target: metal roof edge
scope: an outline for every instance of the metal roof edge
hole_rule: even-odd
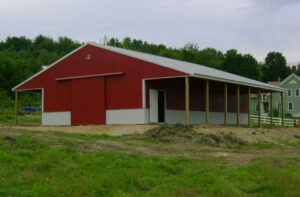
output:
[[[263,89],[265,88],[261,88],[264,86],[257,86],[253,84],[246,83],[238,81],[233,81],[221,78],[213,77],[208,76],[199,74],[198,73],[194,73],[193,76],[200,78],[212,80],[217,81],[224,82],[228,83],[241,85],[257,88]],[[281,92],[287,91],[287,89],[275,86],[268,84],[266,84],[265,89],[272,89],[270,90]],[[269,87],[272,86],[274,87]],[[262,81],[261,83],[263,83]]]
[[[152,54],[146,53],[138,51],[136,51],[128,49],[121,48],[110,46],[106,47],[106,45],[99,44],[94,42],[88,42],[88,44],[107,50],[120,54],[130,57],[134,58],[147,62],[159,65],[160,66],[170,69],[172,69],[183,73],[192,75],[194,73],[190,72],[187,72],[183,70],[176,68],[172,68],[169,66],[167,66],[155,61],[150,61],[145,59],[138,56],[132,55],[130,55],[124,52],[122,52],[115,50],[114,50],[110,48],[114,48],[122,50],[126,50],[134,52],[141,53],[148,55],[154,55]],[[165,58],[173,60],[179,61],[181,60],[178,60],[161,56],[159,56],[157,57]],[[184,62],[187,63],[191,63],[189,62]],[[157,56],[156,54],[155,56]]]
[[[193,73],[182,70],[169,66],[163,65],[160,63],[159,62],[146,60],[138,56],[132,55],[127,54],[126,52],[122,52],[115,50],[111,49],[114,48],[116,48],[122,50],[126,50],[141,53],[142,53],[144,52],[135,51],[128,49],[121,48],[110,46],[106,47],[106,45],[99,44],[94,42],[89,42],[87,43],[97,47],[111,51],[121,54],[131,57],[136,58],[141,60],[159,65],[164,67],[182,72],[188,74],[195,76],[200,75],[198,76],[202,76],[202,78],[209,79],[217,81],[221,81],[231,83],[242,85],[251,86],[251,87],[260,88],[264,87],[266,89],[271,89],[274,91],[278,91],[282,92],[287,90],[286,89],[268,84],[263,82],[257,81],[258,82],[263,83],[266,85],[256,86],[255,84],[243,82],[221,78],[214,77],[203,75],[197,73]],[[202,65],[184,61],[181,62],[193,64],[210,68],[207,66]],[[215,69],[216,70],[219,71],[226,73],[228,73],[234,75],[236,75],[235,74],[220,70]],[[161,58],[165,58],[177,61],[182,61],[170,58],[165,57],[161,57]],[[149,55],[153,55],[153,54],[143,53],[145,54]],[[237,75],[236,76],[242,77],[243,76]],[[250,79],[248,78],[244,77],[247,79]],[[215,68],[211,68],[212,69],[214,69]]]

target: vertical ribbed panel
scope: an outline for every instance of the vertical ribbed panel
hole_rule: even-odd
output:
[[[71,91],[72,99],[71,103],[72,113],[72,125],[100,124],[105,124],[105,81],[104,77],[98,77],[94,78],[76,79],[71,81]]]

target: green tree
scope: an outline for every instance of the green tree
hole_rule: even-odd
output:
[[[17,84],[14,83],[17,82],[18,82],[22,74],[21,70],[18,70],[15,60],[11,57],[10,57],[5,53],[1,52],[3,53],[0,53],[0,84],[1,84],[0,88],[4,90],[8,91]]]
[[[181,50],[181,57],[180,59],[185,61],[192,62],[196,63],[197,61],[198,56],[197,56],[199,51],[199,47],[198,44],[194,43],[187,43]]]
[[[40,70],[42,65],[48,65],[52,63],[67,53],[71,51],[80,46],[80,43],[74,41],[69,38],[65,37],[60,37],[57,42],[51,38],[42,35],[38,35],[33,41],[24,37],[7,37],[4,41],[0,41],[0,87],[2,95],[12,95],[11,88],[12,88],[32,75]]]
[[[213,48],[206,48],[198,52],[199,59],[197,63],[202,64],[200,65],[205,65],[210,67],[218,69],[222,69],[222,63],[223,63],[225,58],[222,52],[217,50]]]
[[[120,43],[119,40],[116,38],[113,38],[109,39],[109,41],[105,44],[107,45],[119,47],[122,47],[121,41]]]
[[[280,52],[278,52],[272,51],[274,52],[269,52],[265,59],[265,61],[264,65],[262,69],[264,75],[263,80],[263,81],[267,82],[268,81],[277,81],[279,76],[281,80],[285,79],[291,72],[291,69],[287,66],[286,59]]]
[[[232,49],[227,51],[225,55],[225,59],[222,65],[222,69],[228,72],[246,77],[258,80],[260,79],[260,72],[259,65],[257,61],[252,55],[248,54],[243,55],[239,53],[238,53],[236,49]]]
[[[123,48],[130,49],[132,48],[131,38],[129,37],[127,37],[123,39],[123,46],[122,44]]]
[[[5,48],[14,51],[18,51],[26,49],[29,49],[31,47],[32,41],[29,39],[27,39],[23,36],[19,37],[7,37],[5,42],[1,45],[0,50],[3,50]]]

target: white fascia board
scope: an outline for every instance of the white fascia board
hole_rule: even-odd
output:
[[[221,78],[217,78],[203,75],[196,73],[192,76],[194,76],[198,78],[206,79],[216,81],[224,82],[228,83],[241,85],[257,88],[269,90],[283,92],[288,91],[284,88],[283,88],[271,85],[268,84],[268,86],[256,85],[248,83],[237,81],[229,80]],[[272,86],[274,87],[269,87]]]
[[[300,80],[298,76],[292,73],[293,74],[291,74],[282,81],[279,85],[281,86],[287,82],[288,80],[289,82],[289,79],[293,77],[299,82],[300,82]]]
[[[15,90],[15,92],[27,91],[38,90],[42,90],[44,88],[31,88],[29,89]]]
[[[58,63],[70,56],[84,47],[88,45],[89,44],[85,44],[81,46],[67,54],[53,63],[43,70],[42,70],[35,74],[30,77],[13,88],[11,90],[13,91],[22,85],[34,78],[42,73],[46,71],[57,64]],[[40,87],[39,89],[41,89]]]

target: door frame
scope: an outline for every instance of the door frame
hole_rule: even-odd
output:
[[[149,123],[151,124],[155,124],[164,123],[166,122],[166,118],[167,104],[167,93],[166,89],[152,89],[152,90],[156,90],[157,92],[162,91],[160,92],[164,92],[164,122],[158,122],[160,121],[154,122],[150,122],[150,106],[151,108],[150,103],[150,96],[151,98],[150,91],[151,89],[149,89]],[[158,116],[159,110],[157,113],[157,119],[158,121]],[[158,97],[158,94],[157,95]],[[158,101],[158,98],[157,99]]]

